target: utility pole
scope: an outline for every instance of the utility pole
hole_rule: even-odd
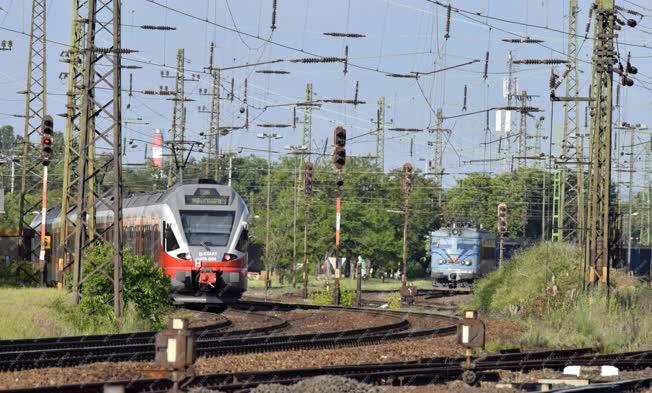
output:
[[[376,141],[376,156],[377,164],[380,168],[383,173],[384,171],[384,155],[385,147],[384,149],[385,131],[385,97],[379,97],[378,102],[377,116],[376,123],[377,128]]]
[[[630,131],[629,156],[628,196],[628,226],[627,231],[628,235],[627,240],[627,262],[626,271],[629,272],[631,268],[632,236],[632,224],[633,210],[632,206],[633,200],[633,185],[634,163],[634,150],[635,132],[638,127],[633,127]]]
[[[412,190],[413,172],[413,166],[409,163],[405,163],[403,166],[402,180],[403,202],[403,239],[402,262],[402,278],[401,283],[402,289],[401,293],[406,295],[407,283],[407,240],[409,216],[409,198]]]
[[[443,129],[443,110],[439,107],[436,112],[436,120],[435,127],[432,131],[434,134],[434,140],[433,145],[434,151],[431,169],[431,171],[434,175],[437,191],[438,206],[441,206],[443,194],[443,175],[444,171],[443,162],[443,133],[451,130]]]
[[[306,87],[306,104],[304,108],[304,124],[302,140],[302,145],[308,149],[306,151],[309,155],[312,151],[312,113],[313,91],[313,87],[312,83],[308,83]]]
[[[58,249],[58,288],[62,290],[65,286],[66,273],[69,272],[74,260],[75,229],[74,231],[75,220],[69,215],[76,207],[76,199],[78,192],[78,183],[74,180],[78,179],[79,151],[74,142],[80,140],[81,133],[80,124],[80,112],[82,96],[80,90],[84,80],[83,65],[84,61],[83,54],[86,38],[86,27],[83,21],[87,13],[85,1],[73,0],[70,47],[66,59],[69,64],[68,69],[66,115],[66,124],[64,138],[64,154],[60,224],[60,229]]]
[[[300,173],[300,165],[302,160],[297,155],[296,160],[295,179],[293,197],[293,250],[291,270],[291,282],[294,289],[296,286],[296,268],[297,246],[297,227],[298,205],[298,197]],[[286,146],[286,150],[290,150],[290,154],[294,154],[296,155],[305,153],[305,146]]]
[[[98,0],[88,0],[87,34],[83,54],[84,59],[82,96],[80,122],[81,131],[79,142],[80,149],[74,257],[73,288],[75,303],[79,302],[84,281],[94,274],[106,274],[106,266],[98,268],[95,272],[82,270],[83,255],[88,246],[97,241],[103,242],[106,235],[113,247],[113,299],[115,318],[120,319],[122,315],[122,212],[121,145],[122,141],[121,92],[121,54],[136,52],[121,47],[121,0],[102,1],[98,9]],[[95,225],[95,212],[94,205],[90,205],[88,195],[113,212],[113,223],[98,230]],[[97,143],[103,143],[112,153],[104,158],[102,163],[93,166]],[[111,43],[110,48],[98,47],[95,43]],[[112,179],[112,184],[101,184],[104,179]],[[109,66],[95,67],[96,64],[108,64]],[[96,122],[96,118],[102,118],[102,122]]]
[[[303,260],[303,287],[302,298],[307,300],[308,292],[308,264],[309,260],[308,253],[308,231],[310,219],[310,210],[312,198],[313,184],[313,164],[310,162],[304,162],[304,192],[305,196],[304,217],[304,229],[303,252],[304,257]]]
[[[645,215],[646,229],[645,244],[650,247],[650,241],[651,239],[650,232],[652,228],[651,225],[651,214],[652,216],[650,195],[652,190],[652,186],[650,182],[650,173],[652,170],[652,137],[650,143],[644,150],[645,152],[643,178],[643,182],[645,197]]]
[[[579,126],[580,117],[579,112],[579,96],[578,37],[577,32],[579,7],[576,0],[569,0],[568,25],[567,69],[565,73],[565,95],[569,100],[563,102],[564,112],[563,130],[559,170],[556,174],[556,181],[554,193],[557,197],[553,201],[553,218],[552,241],[579,241],[583,238],[584,226],[584,187],[583,146]],[[574,170],[575,174],[574,178],[568,175]]]
[[[267,168],[266,206],[266,218],[265,241],[265,249],[264,253],[265,260],[264,264],[267,272],[265,285],[266,291],[271,287],[271,274],[270,255],[269,251],[270,241],[269,237],[270,233],[270,209],[271,187],[271,143],[272,139],[282,139],[280,135],[273,133],[259,133],[256,138],[267,139],[268,143],[267,154],[268,152]]]
[[[592,94],[591,141],[590,168],[590,183],[589,202],[587,220],[590,232],[585,245],[586,251],[585,255],[586,263],[589,268],[589,287],[595,287],[600,283],[608,289],[610,264],[610,202],[612,130],[612,99],[613,65],[616,61],[614,49],[614,25],[615,19],[614,0],[596,0],[594,10],[595,20],[593,57]]]
[[[184,63],[185,57],[183,48],[179,48],[177,52],[177,64],[175,88],[175,94],[173,99],[173,113],[172,126],[170,132],[170,141],[174,143],[181,140],[181,146],[183,146],[185,124],[182,123],[185,121],[184,111],[185,107],[185,68]],[[174,184],[176,175],[175,167],[171,162],[168,169],[168,177],[167,186],[170,187]],[[183,160],[183,149],[181,149],[181,156]]]
[[[536,157],[542,157],[543,152],[542,151],[542,134],[545,117],[538,117],[535,124],[535,131],[533,147],[534,151]],[[544,166],[542,160],[536,160],[534,166],[537,168],[543,168]]]
[[[39,174],[40,160],[34,158],[32,143],[36,139],[41,140],[41,122],[46,113],[47,90],[46,21],[46,0],[32,0],[32,16],[31,21],[27,76],[27,84],[25,94],[25,118],[23,138],[23,155],[22,160],[19,211],[19,249],[20,257],[24,260],[32,260],[34,256],[38,256],[30,241],[31,235],[37,228],[31,228],[28,216],[39,207],[41,201],[32,202],[28,201],[27,196],[36,193],[43,187],[41,175]]]
[[[214,66],[214,56],[215,46],[213,42],[211,42],[210,51],[210,57],[208,70],[212,76],[212,95],[208,139],[208,149],[207,160],[205,170],[205,174],[208,176],[210,172],[210,166],[211,158],[214,154],[215,160],[214,177],[217,182],[220,178],[220,120],[220,69]],[[215,142],[213,147],[213,137]]]
[[[333,292],[333,298],[335,306],[340,304],[340,232],[341,210],[341,195],[344,182],[342,172],[346,162],[346,154],[345,150],[346,140],[346,130],[342,127],[337,127],[334,132],[334,140],[335,148],[333,156],[333,162],[337,172],[336,191],[336,220],[335,243],[335,276]]]
[[[527,117],[529,114],[527,110],[529,100],[531,96],[528,96],[527,91],[522,91],[522,93],[516,97],[521,101],[521,105],[518,140],[519,142],[518,146],[517,159],[517,168],[520,169],[527,167]]]

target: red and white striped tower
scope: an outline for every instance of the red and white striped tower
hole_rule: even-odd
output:
[[[152,158],[154,166],[158,167],[162,172],[163,168],[163,137],[162,133],[160,129],[155,129],[153,137]]]

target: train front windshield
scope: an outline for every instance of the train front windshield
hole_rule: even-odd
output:
[[[235,212],[230,211],[180,211],[183,229],[189,246],[220,247],[226,246],[229,240],[234,221]]]
[[[450,255],[459,255],[471,251],[478,250],[478,243],[476,239],[452,238],[443,238],[439,239],[436,239],[433,247],[445,250],[446,253]]]

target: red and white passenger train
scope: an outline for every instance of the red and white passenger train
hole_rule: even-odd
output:
[[[144,193],[133,194],[123,200],[123,244],[138,255],[152,256],[170,278],[178,294],[196,295],[204,293],[221,298],[238,298],[247,288],[248,209],[243,199],[233,188],[210,181],[200,181],[196,184],[177,185],[164,192]],[[52,247],[57,247],[61,213],[53,209],[47,216],[47,232],[53,235]],[[113,219],[113,213],[98,203],[95,222],[98,227],[111,225]],[[32,225],[40,223],[40,217],[36,217]],[[59,255],[54,248],[50,255]]]

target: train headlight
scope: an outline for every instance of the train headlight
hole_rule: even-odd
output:
[[[468,266],[471,266],[472,265],[472,261],[468,260],[464,261],[464,264]]]
[[[442,259],[440,259],[439,262],[439,264],[443,264],[446,262]]]

